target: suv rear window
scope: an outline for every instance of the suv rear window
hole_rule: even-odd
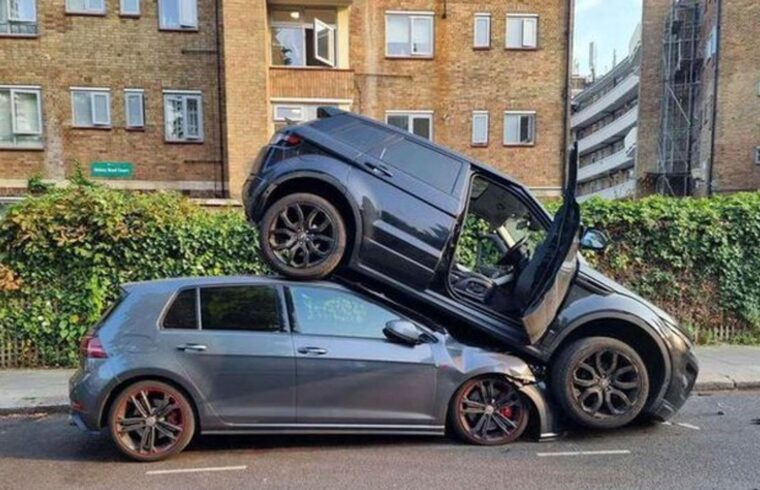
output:
[[[380,126],[362,121],[350,116],[344,115],[341,115],[319,120],[313,123],[314,128],[329,134],[329,136],[362,152],[366,152],[371,149],[379,145],[385,140],[393,136],[393,132]]]
[[[452,191],[462,166],[461,162],[440,152],[417,143],[406,138],[401,138],[392,140],[373,149],[369,154],[410,175],[440,190],[448,193]]]

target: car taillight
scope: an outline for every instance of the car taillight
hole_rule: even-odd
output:
[[[297,146],[301,144],[302,140],[298,135],[290,133],[279,133],[273,138],[272,144],[276,146],[281,146],[290,147]]]
[[[80,353],[84,358],[93,359],[98,359],[107,358],[108,356],[99,338],[93,335],[86,335],[82,340],[80,346]]]

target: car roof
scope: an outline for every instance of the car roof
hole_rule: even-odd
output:
[[[228,276],[192,276],[123,283],[121,287],[127,291],[134,290],[174,290],[189,287],[216,286],[249,284],[252,285],[275,285],[306,284],[313,286],[329,287],[338,290],[349,291],[344,286],[328,281],[311,281],[307,283],[289,280],[285,278],[274,276],[242,275],[230,275]]]

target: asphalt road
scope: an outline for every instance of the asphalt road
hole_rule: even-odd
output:
[[[63,414],[44,416],[11,416],[0,418],[0,489],[33,488],[130,488],[352,488],[522,488],[671,488],[760,489],[760,392],[738,392],[696,397],[669,424],[647,424],[612,432],[573,431],[559,441],[538,443],[525,440],[506,447],[486,448],[467,446],[445,438],[423,438],[291,436],[273,437],[200,437],[184,453],[169,461],[147,464],[124,461],[105,435],[91,437],[70,426]]]

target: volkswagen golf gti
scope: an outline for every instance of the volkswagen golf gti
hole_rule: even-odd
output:
[[[118,448],[126,455],[140,461],[157,461],[181,452],[195,434],[337,433],[443,435],[447,427],[468,443],[486,445],[504,444],[518,439],[530,423],[539,437],[555,436],[556,424],[543,387],[528,364],[514,356],[457,342],[444,328],[391,301],[368,297],[330,282],[301,283],[258,276],[172,279],[124,285],[118,301],[82,341],[80,366],[70,380],[71,422],[87,431],[98,432],[106,428]]]
[[[441,323],[485,344],[513,352],[545,369],[547,383],[564,414],[580,424],[597,428],[621,427],[639,416],[667,418],[684,405],[699,371],[689,338],[671,316],[654,305],[592,269],[579,254],[579,248],[602,251],[607,238],[600,230],[581,230],[579,205],[576,201],[577,149],[570,150],[562,205],[552,218],[524,185],[486,165],[400,129],[333,108],[319,108],[317,120],[279,130],[259,153],[243,192],[246,215],[259,232],[262,255],[274,270],[293,279],[310,280],[331,277],[372,294],[377,291],[405,305],[440,319]]]

